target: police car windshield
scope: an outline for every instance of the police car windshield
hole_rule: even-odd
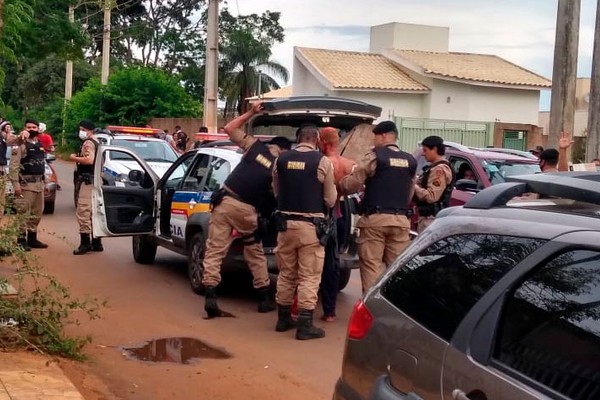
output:
[[[113,145],[125,147],[135,152],[135,153],[146,161],[151,162],[165,162],[172,163],[177,160],[177,155],[171,147],[166,142],[158,141],[130,140],[126,139],[114,139],[111,144]],[[125,153],[111,153],[111,159],[116,160],[122,160],[127,161],[128,159]]]
[[[536,164],[517,163],[510,161],[501,161],[487,160],[481,162],[489,178],[492,185],[494,185],[505,182],[507,177],[511,176],[520,175],[532,174],[541,172],[540,167]]]

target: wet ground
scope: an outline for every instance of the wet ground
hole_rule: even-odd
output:
[[[121,349],[129,359],[146,362],[164,362],[180,364],[190,364],[205,359],[221,359],[232,358],[225,350],[215,348],[197,339],[191,338],[162,338],[148,341],[136,346],[121,347]]]

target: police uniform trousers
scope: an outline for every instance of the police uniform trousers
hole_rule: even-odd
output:
[[[367,291],[400,254],[410,245],[410,225],[409,220],[405,216],[385,214],[373,214],[368,216],[362,216],[359,220],[357,225],[360,231],[357,239],[360,270],[363,294]]]
[[[322,273],[320,287],[323,310],[324,316],[336,316],[336,311],[337,295],[339,291],[340,266],[338,237],[340,237],[345,225],[341,219],[337,219],[335,215],[333,216],[334,226],[338,229],[334,229],[325,247],[324,265]]]
[[[91,184],[81,183],[80,186],[78,199],[77,204],[76,212],[76,216],[79,226],[79,232],[83,234],[92,234],[92,191],[93,185]]]
[[[301,221],[287,221],[287,230],[278,234],[276,254],[279,271],[277,284],[276,303],[283,306],[292,306],[296,290],[297,288],[298,308],[306,310],[315,310],[318,298],[318,293],[324,261],[325,249],[319,242],[315,227],[312,223]]]
[[[19,215],[25,215],[26,219],[23,223],[25,229],[29,232],[36,232],[43,212],[44,202],[44,182],[40,180],[39,182],[31,182],[21,183],[22,194],[22,198],[15,198],[15,207]]]
[[[212,211],[209,226],[204,262],[203,261],[204,270],[202,282],[205,287],[215,287],[221,282],[221,264],[228,252],[232,241],[232,232],[234,228],[241,236],[252,235],[258,227],[257,214],[255,207],[226,195],[220,204]],[[253,276],[253,288],[261,288],[270,285],[267,267],[267,263],[262,244],[262,242],[244,245],[244,258]]]
[[[434,216],[429,216],[427,217],[419,217],[417,224],[417,231],[419,234],[421,233],[434,222],[435,218]]]

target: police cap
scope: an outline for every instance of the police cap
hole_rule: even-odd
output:
[[[373,130],[373,133],[377,135],[382,134],[393,132],[398,135],[398,131],[396,126],[394,122],[390,121],[384,121],[377,124]]]
[[[95,124],[89,120],[82,120],[81,122],[80,120],[79,126],[85,129],[92,131],[95,129]]]

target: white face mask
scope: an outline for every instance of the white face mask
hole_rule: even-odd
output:
[[[87,139],[88,135],[86,131],[82,130],[80,130],[79,133],[79,137],[82,141],[83,140]]]

